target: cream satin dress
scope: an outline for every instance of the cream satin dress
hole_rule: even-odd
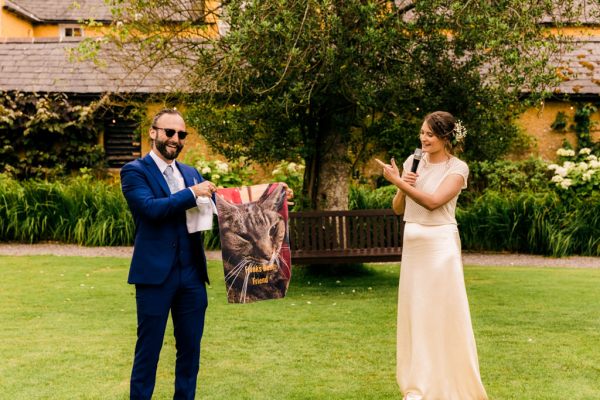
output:
[[[457,197],[435,211],[428,211],[410,199],[406,199],[404,240],[399,289],[397,340],[397,381],[406,400],[484,400],[488,399],[480,377],[477,353],[464,281],[460,239],[454,215]],[[432,193],[447,175],[456,174],[463,176],[465,189],[468,173],[468,166],[453,156],[449,161],[441,164],[431,164],[425,159],[419,167],[416,187]],[[413,161],[410,157],[405,164],[405,168],[409,168]]]

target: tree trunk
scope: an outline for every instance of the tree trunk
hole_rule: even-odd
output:
[[[320,131],[312,155],[306,159],[306,167],[304,181],[304,188],[312,210],[348,210],[348,201],[351,167],[348,157],[348,142],[343,139],[346,135],[337,128]]]

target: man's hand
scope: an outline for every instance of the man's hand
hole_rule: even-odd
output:
[[[213,183],[207,180],[204,181],[190,187],[196,196],[197,197],[211,197],[214,192],[216,192],[217,188]]]

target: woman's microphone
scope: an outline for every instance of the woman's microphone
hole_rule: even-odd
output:
[[[415,173],[416,172],[420,161],[422,157],[422,151],[420,148],[416,148],[414,153],[412,166],[411,171],[411,172]]]

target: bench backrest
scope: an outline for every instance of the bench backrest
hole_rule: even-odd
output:
[[[292,251],[298,250],[319,251],[387,248],[402,248],[403,216],[396,216],[391,209],[372,209],[368,210],[330,211],[313,211],[289,212],[289,224],[290,244]]]

